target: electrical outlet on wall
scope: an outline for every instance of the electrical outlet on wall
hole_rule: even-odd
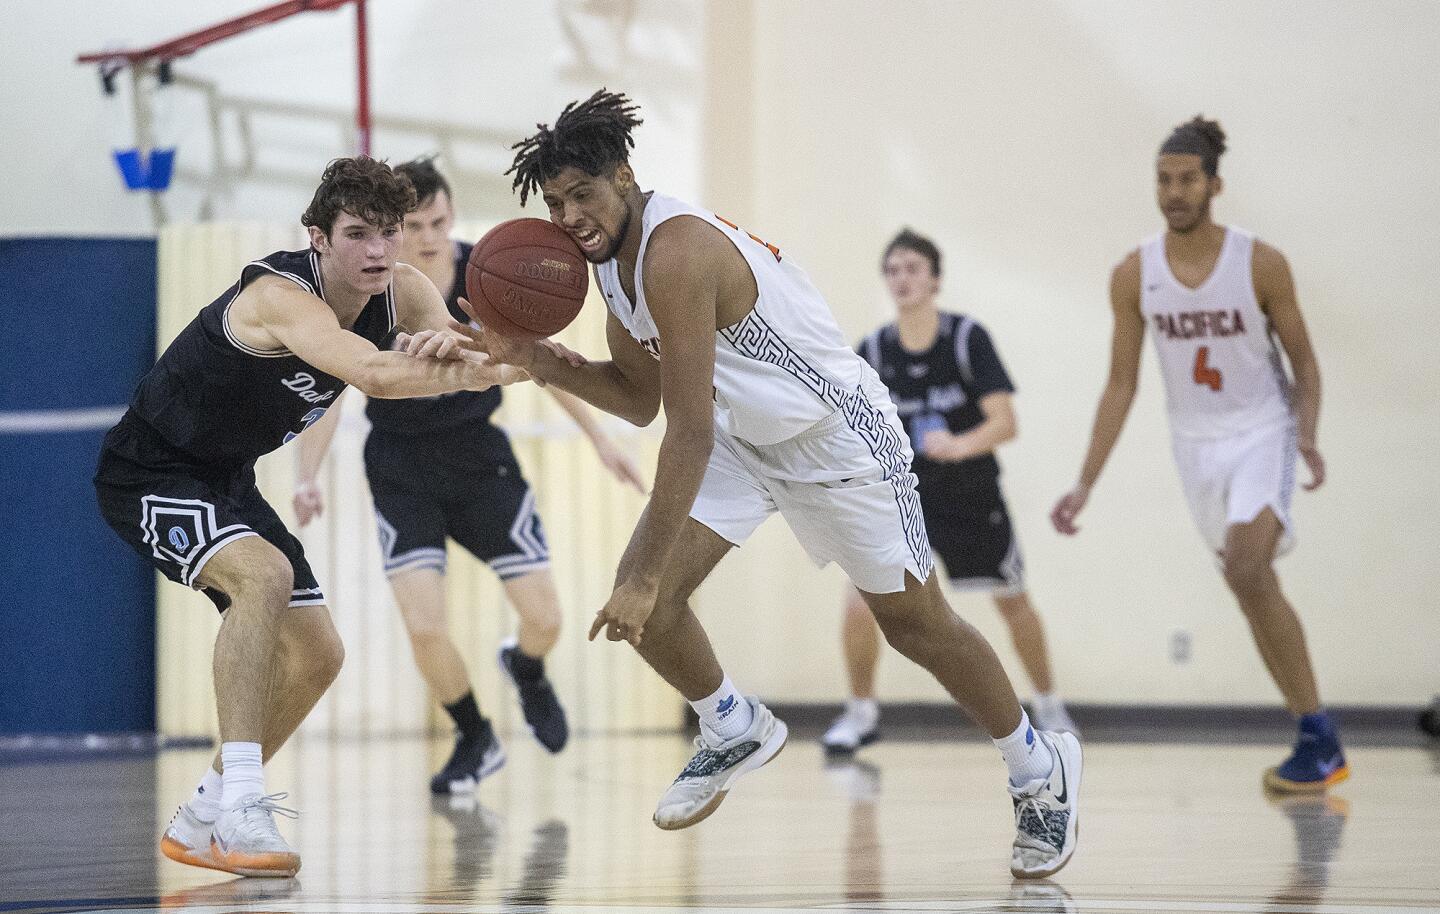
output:
[[[1192,659],[1193,649],[1191,632],[1184,629],[1176,629],[1171,633],[1169,641],[1169,653],[1171,662],[1178,665],[1187,663]]]

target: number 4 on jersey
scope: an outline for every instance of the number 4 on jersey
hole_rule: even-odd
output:
[[[1208,365],[1209,346],[1200,346],[1197,351],[1193,371],[1193,380],[1198,385],[1209,387],[1213,391],[1218,392],[1223,389],[1223,376],[1219,370]]]

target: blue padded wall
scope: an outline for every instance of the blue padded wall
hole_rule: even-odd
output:
[[[108,419],[106,412],[123,406],[154,357],[156,312],[156,243],[148,239],[32,238],[0,240],[0,312],[7,342],[0,377],[0,510],[5,521],[0,543],[0,734],[153,731],[155,719],[154,577],[150,568],[105,525],[97,510],[91,479]]]

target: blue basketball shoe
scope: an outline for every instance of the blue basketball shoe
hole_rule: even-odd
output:
[[[1284,793],[1318,793],[1348,778],[1350,770],[1344,756],[1334,723],[1325,712],[1318,712],[1300,717],[1299,736],[1291,755],[1280,765],[1265,772],[1264,781],[1265,788]]]

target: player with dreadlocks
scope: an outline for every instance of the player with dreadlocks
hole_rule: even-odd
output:
[[[1081,752],[1074,735],[1033,731],[1006,674],[985,638],[954,614],[938,588],[911,469],[912,452],[887,390],[872,368],[848,346],[821,294],[783,251],[710,212],[640,186],[628,161],[639,110],[626,96],[601,90],[519,144],[513,171],[523,201],[538,191],[553,222],[570,234],[590,261],[606,299],[610,360],[574,366],[541,347],[471,330],[476,346],[615,415],[646,426],[663,404],[667,420],[652,496],[618,567],[614,590],[589,631],[627,642],[694,707],[702,726],[693,757],[659,801],[653,821],[665,830],[692,826],[713,812],[737,778],[771,760],[785,744],[788,729],[757,698],[744,696],[726,675],[687,600],[716,564],[773,512],[782,513],[817,566],[837,561],[860,591],[892,645],[931,672],[992,737],[1008,767],[1017,823],[1011,867],[1017,877],[1045,876],[1064,867],[1075,847]]]
[[[1215,224],[1210,206],[1223,187],[1217,168],[1227,139],[1217,122],[1199,116],[1175,128],[1160,148],[1157,163],[1157,198],[1168,227],[1131,252],[1112,273],[1111,294],[1114,323],[1111,366],[1078,484],[1059,500],[1052,513],[1053,524],[1067,536],[1077,532],[1075,521],[1120,434],[1134,396],[1145,329],[1151,325],[1166,387],[1174,454],[1193,519],[1210,548],[1218,555],[1225,579],[1247,619],[1264,662],[1299,724],[1299,738],[1290,757],[1264,774],[1266,787],[1285,792],[1319,792],[1349,776],[1334,722],[1322,709],[1301,622],[1280,588],[1272,562],[1294,544],[1294,528],[1290,510],[1297,450],[1311,472],[1307,492],[1323,484],[1326,469],[1316,441],[1320,401],[1320,373],[1297,301],[1289,265],[1281,252],[1240,228]],[[1289,359],[1295,382],[1287,378],[1274,337]]]

